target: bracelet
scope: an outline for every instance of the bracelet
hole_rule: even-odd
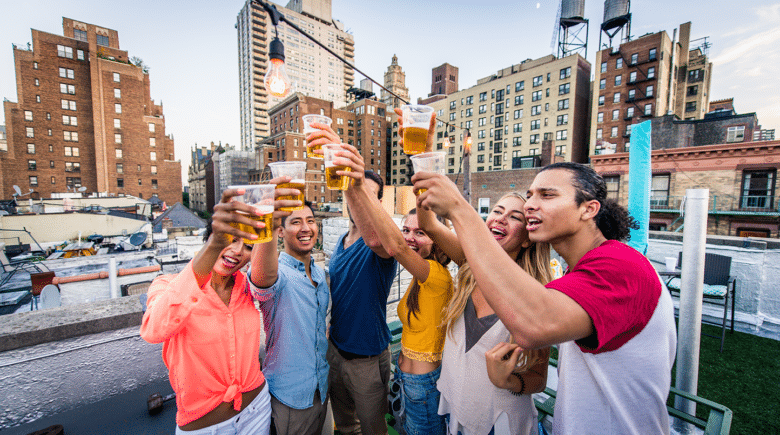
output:
[[[520,380],[521,386],[521,388],[519,392],[511,391],[510,389],[510,393],[516,396],[520,396],[524,394],[525,386],[525,382],[521,374],[516,372],[512,372],[511,374]]]

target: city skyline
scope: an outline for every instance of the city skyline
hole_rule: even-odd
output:
[[[14,2],[3,0],[5,13],[0,20],[0,36],[5,48],[0,51],[0,96],[17,102],[13,56],[9,42],[24,47],[31,39],[30,29],[61,34],[62,16],[117,30],[120,35],[120,48],[144,60],[150,68],[153,98],[164,105],[167,130],[175,139],[176,159],[181,160],[185,185],[190,149],[195,145],[208,146],[211,141],[240,146],[240,136],[236,18],[244,2],[219,3],[195,1],[182,8],[166,3],[143,2],[109,8],[93,0],[47,3],[40,1]],[[420,3],[403,0],[389,8],[378,3],[349,0],[333,0],[333,15],[355,36],[355,65],[380,83],[394,53],[405,73],[411,98],[424,97],[430,92],[430,70],[446,61],[460,69],[459,89],[470,88],[479,79],[528,58],[534,59],[550,53],[557,7],[556,1],[489,1],[476,4],[466,1],[431,1]],[[674,28],[687,21],[692,21],[692,40],[707,36],[711,45],[709,56],[714,65],[710,101],[733,97],[737,113],[756,112],[763,128],[780,128],[780,100],[774,92],[773,78],[780,73],[780,51],[775,47],[780,38],[780,2],[758,1],[747,7],[699,2],[660,2],[634,1],[632,5],[632,37],[665,30],[671,36]],[[588,61],[594,63],[603,13],[603,1],[586,2],[586,18],[590,20]],[[442,25],[430,25],[433,16]],[[356,72],[355,83],[363,77]]]

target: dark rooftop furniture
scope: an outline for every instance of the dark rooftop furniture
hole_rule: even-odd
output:
[[[705,253],[704,277],[703,282],[704,286],[703,295],[703,300],[713,301],[719,306],[722,301],[723,309],[723,315],[722,322],[715,326],[720,326],[722,330],[720,338],[721,339],[720,352],[722,353],[724,346],[729,303],[731,301],[731,322],[730,329],[732,334],[734,330],[735,299],[736,279],[730,275],[731,257],[717,254]],[[680,278],[672,278],[666,284],[670,292],[679,294],[680,290]],[[678,264],[682,264],[682,251],[679,254]],[[716,335],[711,337],[718,338]]]

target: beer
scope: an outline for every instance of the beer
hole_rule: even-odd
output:
[[[310,158],[318,159],[322,159],[325,157],[321,154],[317,154],[313,153],[313,151],[318,150],[320,150],[322,146],[321,144],[313,146],[309,146],[307,143],[307,156]]]
[[[415,193],[415,196],[418,196],[423,193],[427,191],[427,189],[420,188],[422,189],[418,189]]]
[[[300,200],[302,204],[297,207],[281,207],[280,210],[283,211],[291,211],[302,210],[304,206],[303,204],[305,195],[304,196],[305,186],[305,181],[300,179],[294,179],[287,183],[282,183],[277,185],[277,189],[298,189],[301,193],[298,195],[289,195],[281,196],[277,199],[282,200]]]
[[[262,205],[264,206],[256,206],[263,214],[262,216],[252,215],[237,211],[237,213],[244,215],[255,221],[259,221],[265,224],[265,228],[258,228],[241,223],[232,222],[231,226],[245,232],[258,235],[258,239],[252,240],[243,238],[243,242],[246,244],[252,244],[265,243],[272,240],[273,220],[273,206]]]
[[[403,130],[403,147],[404,153],[409,155],[423,153],[426,151],[427,138],[428,134],[428,129],[417,127],[405,127]]]
[[[328,189],[333,190],[348,190],[350,178],[346,176],[339,175],[335,172],[340,171],[348,171],[351,169],[343,165],[339,166],[332,165],[328,167],[326,164],[325,172],[326,178],[326,182]]]

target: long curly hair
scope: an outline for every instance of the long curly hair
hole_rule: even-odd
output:
[[[464,262],[460,267],[456,276],[456,284],[453,296],[445,310],[445,314],[442,324],[446,326],[447,332],[453,340],[452,330],[454,323],[464,312],[467,302],[477,285],[468,263]],[[550,264],[550,245],[546,243],[533,243],[528,247],[522,249],[515,260],[525,271],[542,284],[546,284],[553,279],[553,273]],[[523,350],[517,367],[520,372],[525,371],[549,355],[549,349],[541,349]],[[499,198],[499,202],[508,197],[518,198],[525,202],[524,195],[518,192],[511,192]]]

